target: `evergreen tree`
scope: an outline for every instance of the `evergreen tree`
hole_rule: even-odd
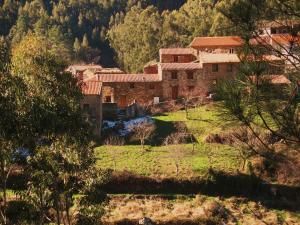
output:
[[[81,46],[80,42],[78,38],[75,38],[75,40],[73,46],[74,51],[77,55],[79,53]]]
[[[89,47],[89,43],[87,35],[88,34],[84,34],[81,46],[84,48],[88,48]]]

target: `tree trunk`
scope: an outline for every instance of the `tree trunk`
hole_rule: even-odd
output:
[[[55,205],[57,217],[57,225],[61,225],[60,216],[59,203],[57,197],[55,200]]]
[[[142,149],[144,152],[144,139],[142,139],[140,140]]]
[[[70,208],[69,201],[69,199],[66,195],[65,200],[66,204],[65,202],[66,206],[66,213],[68,225],[71,225],[71,220],[69,212]]]
[[[116,171],[116,159],[114,159],[114,171]]]
[[[6,213],[7,197],[6,184],[7,176],[5,172],[5,168],[6,168],[5,164],[5,160],[2,156],[1,159],[1,176],[2,182],[1,182],[3,197],[3,201],[2,206],[0,203],[0,210],[1,214],[2,222],[4,225],[7,223]]]
[[[179,172],[179,165],[176,161],[175,165],[176,167],[176,176],[178,176]]]
[[[188,109],[187,102],[185,102],[185,107],[186,119],[188,120],[189,119],[188,116]]]
[[[41,189],[42,188],[39,188],[39,192],[40,208],[40,225],[43,225],[44,223],[44,204],[43,197],[43,193]]]

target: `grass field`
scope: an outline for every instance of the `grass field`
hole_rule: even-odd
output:
[[[219,170],[231,173],[235,172],[240,167],[240,162],[238,156],[238,151],[232,147],[218,144],[209,144],[204,142],[205,137],[209,134],[228,130],[233,126],[231,123],[224,121],[219,112],[220,105],[214,105],[210,104],[189,110],[189,119],[187,119],[185,111],[174,112],[159,116],[153,117],[156,124],[156,131],[151,140],[146,147],[147,151],[143,151],[136,141],[124,146],[102,146],[95,149],[95,153],[97,158],[97,165],[101,168],[110,168],[119,171],[129,171],[140,175],[151,176],[169,177],[176,176],[175,160],[179,161],[179,173],[180,177],[188,177],[205,175],[209,168],[213,168]],[[198,143],[192,153],[193,144],[183,144],[178,147],[189,154],[184,154],[178,159],[174,159],[172,152],[173,147],[160,145],[166,136],[175,131],[175,122],[181,122],[185,124],[189,132],[193,134]]]

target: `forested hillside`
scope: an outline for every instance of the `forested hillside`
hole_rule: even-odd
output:
[[[161,11],[168,9],[170,10],[177,9],[186,1],[182,0],[131,0],[127,1],[119,0],[83,0],[79,1],[69,0],[0,0],[0,36],[6,36],[13,46],[20,42],[27,32],[33,32],[48,37],[57,47],[60,51],[62,58],[72,61],[80,61],[101,63],[107,66],[111,66],[115,64],[113,53],[106,38],[106,34],[109,28],[112,16],[117,14],[117,17],[123,17],[133,6],[138,4],[144,8],[149,5],[153,5]]]
[[[23,0],[19,1],[13,0],[1,0],[0,5],[0,36],[5,36],[12,46],[18,44],[27,33],[31,32],[48,38],[56,48],[60,56],[70,62],[100,63],[105,66],[119,66],[130,73],[140,71],[145,63],[156,58],[159,47],[180,46],[186,46],[195,36],[202,35],[230,34],[234,33],[223,16],[214,9],[214,0],[131,0],[127,1],[119,0],[83,0],[79,1],[69,0]]]

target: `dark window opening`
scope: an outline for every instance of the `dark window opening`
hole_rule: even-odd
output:
[[[178,77],[177,72],[172,72],[171,76],[173,80],[174,79],[178,79]]]
[[[178,62],[179,60],[179,56],[174,56],[174,62]]]
[[[234,49],[232,47],[230,50],[230,54],[233,54],[234,53]]]
[[[193,92],[195,88],[194,86],[188,86],[188,90],[189,92]]]
[[[149,87],[149,89],[153,90],[154,88],[155,90],[155,85],[154,84],[150,84]]]
[[[277,29],[275,28],[271,28],[271,34],[276,34],[277,33]]]
[[[129,89],[133,89],[135,87],[134,83],[130,83],[129,87],[131,88]]]
[[[89,109],[89,104],[84,104],[83,106],[83,110],[86,111],[90,110]]]
[[[227,72],[233,72],[233,65],[232,64],[228,64],[227,67]]]
[[[187,78],[190,79],[194,79],[194,75],[193,72],[187,72]]]
[[[219,65],[217,64],[213,64],[212,67],[212,72],[218,72],[219,70]]]
[[[106,104],[107,103],[111,103],[111,96],[106,96],[105,99]]]

